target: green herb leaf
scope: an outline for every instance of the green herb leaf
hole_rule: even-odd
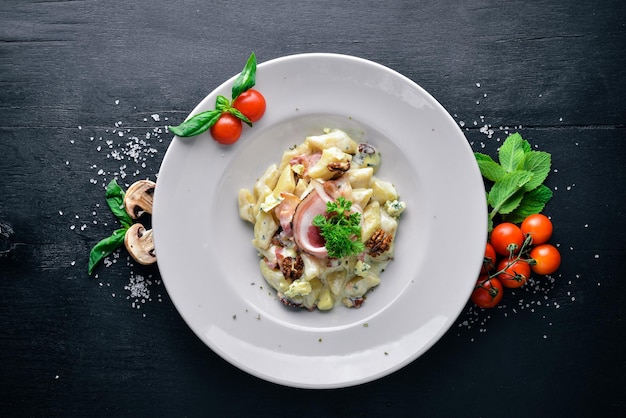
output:
[[[515,209],[520,203],[523,198],[523,186],[532,179],[533,173],[526,171],[514,171],[505,175],[501,180],[494,183],[488,195],[488,202],[493,208],[491,218],[497,213],[509,213]],[[521,191],[522,193],[517,193]]]
[[[541,185],[529,192],[525,193],[523,198],[518,207],[512,212],[502,217],[507,221],[515,223],[520,223],[527,217],[533,214],[540,213],[542,211],[553,195],[552,191],[546,185]]]
[[[88,274],[91,275],[95,267],[105,258],[118,248],[123,245],[126,232],[128,228],[121,228],[114,231],[112,235],[102,240],[95,245],[90,252],[88,268]]]
[[[114,178],[108,185],[106,191],[106,201],[109,207],[113,213],[124,227],[129,228],[132,224],[132,220],[126,211],[124,205],[124,201],[125,193],[118,184]]]
[[[169,126],[169,131],[180,137],[191,137],[202,133],[210,129],[217,121],[222,113],[222,111],[216,109],[214,110],[204,111],[192,117],[178,126]]]
[[[235,100],[240,94],[249,89],[255,85],[256,69],[257,65],[255,53],[253,52],[248,59],[245,65],[243,70],[235,80],[232,89],[232,100]]]
[[[236,117],[241,120],[249,126],[252,128],[253,124],[248,117],[247,117],[242,113],[240,111],[233,107],[232,107],[228,109],[228,112],[232,114]]]
[[[228,100],[225,96],[219,95],[218,95],[216,99],[216,103],[215,105],[216,109],[222,112],[229,110],[231,106],[229,99]]]
[[[513,172],[523,167],[525,155],[526,154],[524,142],[525,142],[519,133],[515,133],[508,136],[501,147],[498,153],[499,162],[505,171],[509,172]]]
[[[544,182],[548,175],[551,167],[551,156],[549,153],[538,151],[531,151],[526,154],[524,162],[524,170],[528,171],[533,173],[533,177],[529,182],[525,184],[524,188],[526,191],[530,191],[536,188]]]
[[[325,241],[325,246],[330,257],[335,258],[342,258],[362,253],[365,249],[364,245],[361,241],[360,213],[350,213],[352,202],[340,196],[335,202],[327,202],[326,216],[322,215],[315,216],[313,220],[313,225],[320,228],[320,232]]]
[[[502,166],[497,163],[488,155],[475,152],[474,154],[480,170],[482,176],[491,181],[495,182],[499,180],[507,173]]]

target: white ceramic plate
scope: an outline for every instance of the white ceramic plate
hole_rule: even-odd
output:
[[[245,127],[241,139],[233,146],[219,146],[208,133],[192,138],[173,138],[159,173],[153,212],[153,227],[159,269],[170,297],[184,320],[203,342],[233,365],[255,376],[279,384],[304,388],[334,388],[354,385],[374,380],[406,366],[430,348],[451,326],[467,302],[481,266],[486,238],[486,206],[482,180],[470,147],[456,123],[435,99],[412,81],[387,67],[359,58],[332,54],[303,54],[280,58],[258,65],[256,88],[266,96],[267,114],[252,128]],[[306,135],[319,134],[324,127],[345,129],[357,141],[373,143],[382,152],[383,163],[377,176],[394,183],[408,207],[402,216],[397,237],[395,259],[381,276],[382,283],[372,291],[360,310],[339,306],[329,312],[294,311],[282,305],[259,273],[257,253],[252,247],[253,227],[238,217],[237,196],[239,188],[249,188],[271,163],[278,162],[284,150],[303,141]],[[229,97],[234,76],[206,97],[189,115],[213,108],[217,94]],[[448,272],[454,259],[454,275]]]

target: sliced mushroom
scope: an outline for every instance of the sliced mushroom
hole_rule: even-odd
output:
[[[149,180],[139,180],[131,185],[126,192],[124,200],[124,204],[127,214],[133,219],[138,219],[142,214],[146,213],[151,214],[152,212],[154,189],[155,190],[156,183]]]
[[[134,223],[126,232],[124,242],[125,246],[132,257],[139,263],[145,265],[152,264],[156,262],[155,248],[154,247],[152,230],[146,230],[144,226],[139,223]]]

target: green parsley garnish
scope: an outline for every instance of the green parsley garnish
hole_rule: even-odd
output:
[[[330,257],[335,258],[342,258],[358,254],[364,251],[364,245],[361,241],[360,213],[351,213],[352,202],[340,196],[335,202],[327,202],[326,216],[320,214],[314,217],[313,221],[313,225],[320,228],[320,234],[325,240],[325,246]]]

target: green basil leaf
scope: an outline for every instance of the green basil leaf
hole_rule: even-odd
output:
[[[123,245],[126,232],[128,228],[121,228],[114,231],[112,235],[102,240],[95,245],[90,252],[88,268],[88,274],[91,275],[95,267],[105,258],[118,248]]]
[[[532,179],[533,173],[526,171],[514,171],[505,175],[502,179],[494,183],[488,195],[488,203],[493,209],[492,214],[499,213],[509,213],[517,207],[521,201],[523,194],[517,193],[523,190],[524,185]]]
[[[524,159],[525,158],[524,141],[519,133],[515,133],[508,136],[498,152],[498,156],[500,164],[507,172],[513,172],[523,167]]]
[[[219,95],[218,95],[216,100],[216,104],[215,105],[216,109],[222,112],[229,110],[230,106],[230,102],[225,96]]]
[[[105,197],[106,195],[106,201],[109,207],[113,213],[124,227],[130,227],[132,224],[132,220],[126,211],[124,205],[124,199],[125,193],[118,184],[115,179],[110,181],[107,187]]]
[[[251,127],[253,126],[253,124],[245,115],[235,108],[232,108],[228,109],[228,112],[232,114],[244,122]]]
[[[491,181],[495,182],[501,179],[506,173],[506,171],[488,155],[475,152],[474,154],[482,176]]]
[[[509,214],[503,216],[504,220],[515,223],[520,223],[527,217],[533,214],[541,213],[546,205],[553,195],[552,191],[546,185],[541,185],[529,192],[525,193],[521,202],[515,210]]]
[[[551,155],[548,153],[540,151],[531,151],[526,154],[524,162],[524,170],[529,171],[533,173],[533,178],[529,182],[525,184],[524,189],[527,191],[533,190],[542,184],[548,175],[551,167]]]
[[[180,137],[189,137],[198,135],[210,129],[217,121],[223,111],[217,110],[210,110],[208,111],[202,112],[194,116],[177,126],[170,126],[169,130],[176,135]]]
[[[257,64],[256,59],[254,52],[252,52],[245,65],[243,70],[235,80],[232,89],[232,100],[235,100],[240,94],[249,89],[255,85],[256,71]]]

